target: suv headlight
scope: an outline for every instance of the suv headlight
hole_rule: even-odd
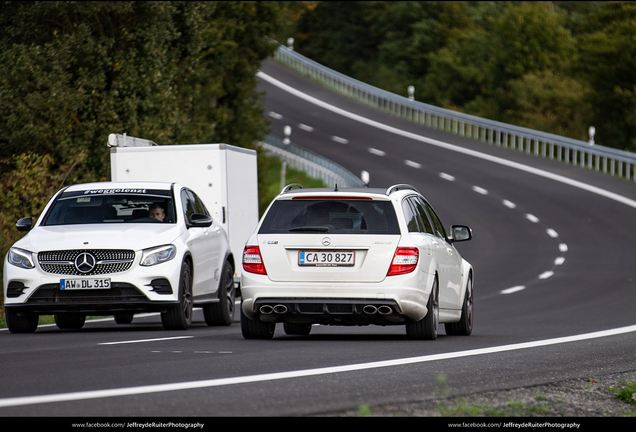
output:
[[[21,268],[27,269],[31,269],[35,267],[33,257],[33,253],[29,251],[17,248],[10,248],[8,255],[8,262],[11,264]]]
[[[172,259],[176,256],[176,247],[173,245],[167,245],[146,249],[142,251],[141,266],[150,266],[166,262]]]

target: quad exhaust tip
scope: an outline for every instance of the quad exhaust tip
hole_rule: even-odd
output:
[[[283,314],[287,313],[287,309],[288,310],[286,306],[281,304],[280,304],[273,306],[269,305],[265,305],[261,306],[259,310],[261,314],[268,315],[274,313],[279,314]]]
[[[383,315],[388,315],[393,313],[393,309],[389,306],[383,305],[379,307],[378,308],[378,312]]]
[[[365,305],[362,310],[365,314],[372,315],[376,313],[378,313],[382,315],[389,315],[393,313],[393,309],[390,306],[384,305],[377,307],[373,305]]]
[[[372,315],[378,312],[378,308],[376,306],[372,305],[365,305],[362,310],[366,314]]]
[[[378,307],[374,305],[365,305],[362,309],[363,313],[369,315],[373,315],[377,313],[384,315],[391,315],[394,311],[390,306],[386,305],[382,305]],[[277,314],[284,314],[288,312],[288,307],[282,304],[278,304],[274,306],[272,305],[262,305],[259,309],[260,313],[264,315]]]

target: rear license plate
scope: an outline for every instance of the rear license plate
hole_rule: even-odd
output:
[[[323,266],[327,267],[346,266],[354,266],[355,260],[355,251],[299,251],[298,262],[299,266]]]
[[[60,279],[60,286],[61,290],[71,290],[94,289],[111,289],[111,283],[110,279],[87,279],[84,278],[80,279]]]

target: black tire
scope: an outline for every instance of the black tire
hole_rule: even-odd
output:
[[[287,335],[301,335],[305,336],[310,334],[312,326],[311,324],[296,323],[292,323],[284,322],[283,325],[284,330]]]
[[[234,316],[236,292],[234,286],[234,269],[230,262],[226,261],[223,268],[218,290],[219,302],[210,304],[203,307],[205,321],[208,326],[228,326],[232,324]]]
[[[427,302],[427,313],[425,317],[418,321],[410,321],[406,323],[406,331],[408,339],[417,340],[435,340],[438,334],[439,320],[439,292],[437,279],[436,278]]]
[[[185,261],[182,265],[179,286],[179,305],[161,314],[161,318],[163,326],[166,330],[185,330],[189,328],[192,322],[193,310],[192,283],[192,274],[189,262]]]
[[[86,320],[86,316],[82,315],[70,314],[55,314],[54,319],[56,324],[59,329],[70,330],[78,330],[82,328]]]
[[[474,306],[473,297],[473,293],[472,276],[467,283],[466,292],[462,308],[462,314],[459,322],[453,323],[444,323],[446,335],[457,336],[467,336],[472,333],[473,325]]]
[[[252,320],[245,316],[241,306],[240,314],[241,318],[241,328],[244,339],[272,339],[274,335],[276,323],[272,322],[263,322],[259,320]]]
[[[123,314],[118,314],[114,316],[115,322],[118,324],[129,324],[133,321],[134,315],[133,313],[125,313]]]
[[[32,315],[22,316],[8,309],[5,309],[7,326],[11,333],[34,333],[38,327],[39,315]]]

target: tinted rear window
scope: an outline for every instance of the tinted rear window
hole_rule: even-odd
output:
[[[260,234],[286,233],[320,233],[385,234],[400,234],[398,223],[392,203],[388,201],[378,201],[353,199],[349,200],[331,200],[297,199],[295,200],[278,200],[273,203],[264,220],[259,231]]]

